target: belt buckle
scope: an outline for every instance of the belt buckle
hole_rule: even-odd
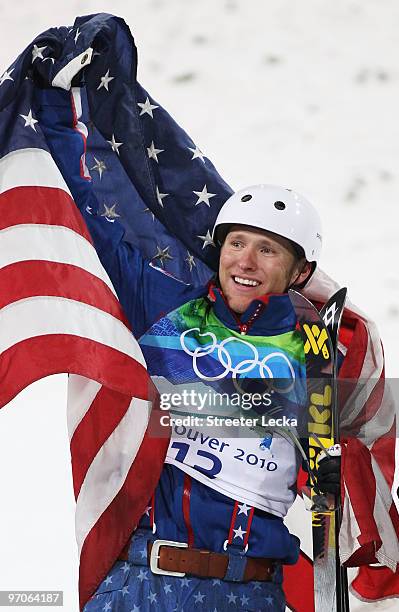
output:
[[[185,573],[164,570],[158,567],[158,561],[160,557],[159,550],[161,546],[168,546],[178,548],[188,548],[188,544],[179,542],[164,540],[155,540],[152,545],[150,557],[150,568],[153,574],[166,575],[178,577],[184,577]]]

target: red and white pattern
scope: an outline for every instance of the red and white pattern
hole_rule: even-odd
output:
[[[399,575],[398,571],[399,557],[399,517],[392,492],[394,482],[396,429],[395,406],[390,387],[384,380],[384,361],[383,350],[376,326],[371,320],[348,300],[344,313],[340,336],[341,348],[346,356],[340,371],[340,378],[357,381],[345,395],[340,419],[341,433],[345,442],[343,446],[343,519],[340,532],[340,560],[350,567],[361,566],[358,575],[352,584],[352,592],[361,599],[375,600],[389,596],[399,596]],[[312,301],[323,303],[340,288],[327,274],[318,269],[304,293]],[[386,568],[368,568],[369,563],[379,563]],[[369,582],[371,573],[373,577],[372,589]]]
[[[0,351],[0,408],[8,403],[17,393],[36,380],[51,374],[66,372],[71,374],[68,407],[68,420],[76,507],[76,530],[80,559],[80,602],[82,607],[105,576],[128,539],[143,512],[160,475],[168,441],[149,439],[147,429],[155,416],[156,392],[152,386],[139,345],[132,334],[109,279],[101,265],[85,225],[64,181],[50,154],[44,150],[31,148],[12,152],[0,159],[0,306],[1,324]]]

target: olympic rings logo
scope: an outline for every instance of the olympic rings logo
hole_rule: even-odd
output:
[[[183,332],[180,337],[180,343],[184,352],[192,357],[192,363],[193,369],[198,378],[205,381],[216,381],[225,378],[227,374],[231,373],[234,385],[239,391],[244,392],[239,385],[237,381],[241,375],[246,374],[255,370],[254,378],[260,378],[269,380],[274,378],[272,367],[272,361],[277,359],[285,363],[288,367],[291,377],[292,382],[286,387],[282,388],[277,388],[272,385],[272,388],[281,393],[289,393],[295,385],[295,371],[290,361],[284,353],[277,351],[272,352],[260,360],[257,348],[253,345],[241,338],[233,337],[229,337],[218,343],[215,335],[211,332],[200,333],[200,328],[192,328]],[[199,364],[200,359],[216,352],[217,359],[224,369],[221,373],[214,376],[208,376],[200,371]],[[237,364],[233,366],[233,359],[227,347],[228,343],[232,343],[245,345],[251,352],[250,358],[244,359]],[[204,338],[208,337],[210,341],[208,345],[198,347],[191,351],[187,341],[190,340],[187,336],[192,332],[198,332],[198,337]],[[192,341],[195,341],[195,337],[191,337]]]

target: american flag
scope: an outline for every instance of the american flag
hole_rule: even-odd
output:
[[[38,36],[0,78],[0,168],[2,263],[0,274],[2,307],[0,372],[1,406],[34,380],[58,372],[71,373],[68,410],[74,488],[77,501],[76,531],[80,557],[80,599],[82,607],[112,565],[136,525],[159,478],[168,440],[151,440],[146,433],[155,397],[139,347],[122,308],[128,299],[104,270],[77,206],[102,218],[104,226],[122,223],[126,240],[134,244],[151,263],[195,286],[203,285],[217,265],[217,252],[209,235],[218,211],[231,192],[202,150],[136,81],[137,53],[130,31],[121,19],[102,14],[77,19],[72,28],[55,28]],[[363,414],[370,416],[370,404],[356,416],[351,413],[352,397],[343,413],[343,423],[348,433],[348,453],[365,456],[357,477],[369,476],[373,494],[359,506],[360,481],[348,469],[345,475],[346,498],[341,536],[341,551],[345,561],[355,556],[359,564],[372,562],[368,544],[392,574],[399,559],[397,540],[397,514],[390,491],[393,475],[392,429],[394,425],[391,401],[387,394],[371,392],[373,416],[379,423],[376,437],[364,444],[349,434],[363,426]],[[50,152],[38,108],[52,87],[68,91],[75,116],[71,128],[84,144],[78,176],[72,176],[69,160]],[[375,326],[351,304],[345,315],[357,328],[355,354],[348,375],[379,380],[383,373],[383,354]],[[337,289],[332,280],[319,271],[305,293],[311,299],[324,302]],[[311,585],[311,563],[305,563],[304,575]],[[72,81],[85,68],[83,81]],[[301,609],[301,603],[290,601],[292,608]],[[60,128],[47,122],[46,131]],[[355,588],[362,594],[361,576]],[[90,206],[84,205],[90,189]],[[27,350],[35,359],[26,360]],[[287,583],[286,592],[295,594]]]
[[[57,167],[47,151],[37,147],[16,148],[0,159],[1,254],[1,309],[0,402],[3,407],[21,390],[34,381],[53,373],[71,372],[68,416],[74,488],[76,499],[76,530],[80,559],[80,584],[81,602],[87,600],[131,534],[146,506],[149,491],[156,485],[166,450],[166,442],[160,439],[156,446],[146,433],[156,396],[153,392],[141,351],[129,328],[111,283],[100,263],[86,228]],[[109,523],[118,524],[118,529],[108,530]],[[154,470],[147,475],[148,462]]]
[[[339,539],[341,561],[349,567],[361,567],[351,586],[352,592],[365,600],[375,601],[382,598],[399,596],[399,575],[398,571],[399,555],[399,519],[396,492],[392,493],[395,469],[396,416],[395,401],[391,387],[384,377],[384,361],[383,348],[375,323],[355,305],[348,300],[341,325],[340,348],[345,356],[339,375],[345,392],[345,381],[349,382],[347,392],[342,395],[340,413],[340,426],[343,443],[343,516]],[[320,269],[303,292],[306,296],[316,302],[324,302],[340,287]],[[372,567],[367,566],[376,563],[381,565]]]

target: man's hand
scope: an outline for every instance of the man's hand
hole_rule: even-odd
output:
[[[319,488],[323,493],[330,493],[337,496],[340,492],[341,472],[341,457],[340,455],[341,451],[339,445],[330,448],[327,455],[323,450],[321,458],[318,461],[317,480]]]

